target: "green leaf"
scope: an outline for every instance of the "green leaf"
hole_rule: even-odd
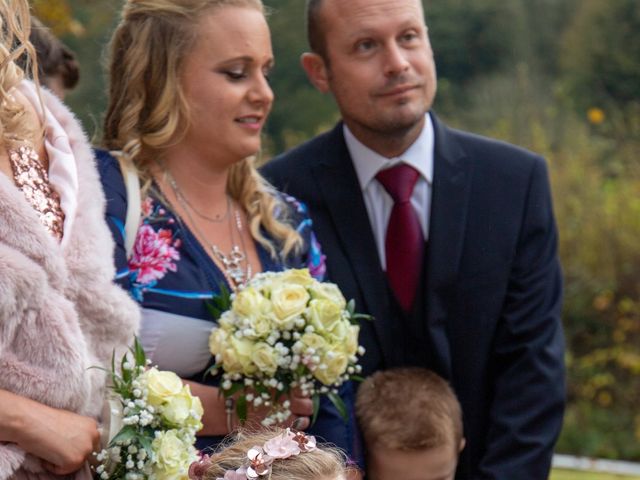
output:
[[[131,371],[131,370],[125,368],[124,365],[127,361],[127,356],[126,354],[122,356],[120,368],[121,366],[121,372],[122,378],[125,383],[130,383],[132,378]]]
[[[138,439],[143,448],[146,450],[148,456],[151,457],[152,453],[152,445],[153,431],[151,430],[149,436],[145,435],[141,435]]]
[[[137,366],[141,366],[146,367],[146,355],[144,350],[137,336],[134,336],[134,347],[133,351],[135,360]]]
[[[131,425],[127,425],[120,430],[113,438],[109,444],[109,447],[115,446],[117,442],[124,442],[128,440],[133,440],[138,434],[138,433],[135,427]]]
[[[311,426],[312,426],[316,423],[317,417],[319,413],[320,403],[320,395],[315,393],[312,397],[312,402],[313,410],[311,422]]]
[[[206,308],[215,320],[218,320],[223,313],[231,308],[231,293],[227,286],[224,282],[219,282],[218,286],[220,293],[216,295],[209,301],[205,303]]]
[[[357,375],[353,375],[349,376],[349,379],[360,383],[364,381],[365,379],[364,377]]]
[[[202,379],[203,377],[203,384],[206,377],[211,376],[215,376],[215,374],[211,372],[218,371],[223,367],[219,364],[215,364],[207,369],[204,373]]]
[[[335,407],[345,423],[347,423],[349,419],[348,411],[344,402],[340,396],[330,391],[327,395],[329,399]]]
[[[223,393],[225,397],[226,398],[233,395],[243,388],[244,384],[241,382],[233,382],[231,388],[229,389],[223,389]]]
[[[349,314],[350,317],[353,317],[355,312],[355,301],[356,300],[352,299],[347,303],[347,310]]]
[[[245,422],[247,418],[248,404],[247,400],[245,396],[239,396],[236,401],[236,412],[241,423]]]
[[[358,313],[354,313],[351,317],[352,320],[363,320],[372,321],[374,320],[374,316],[367,314]]]

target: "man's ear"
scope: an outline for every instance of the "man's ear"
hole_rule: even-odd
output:
[[[301,63],[311,83],[322,93],[328,93],[330,89],[328,78],[328,72],[326,64],[323,58],[315,53],[307,52],[301,55]]]

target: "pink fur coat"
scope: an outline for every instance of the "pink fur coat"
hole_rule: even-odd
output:
[[[37,215],[10,178],[0,174],[0,388],[57,408],[65,409],[97,418],[102,411],[105,380],[105,373],[90,366],[108,366],[113,350],[122,352],[131,342],[139,321],[138,308],[123,290],[114,284],[113,245],[109,230],[104,222],[104,199],[90,146],[77,120],[59,100],[43,90],[44,103],[68,135],[78,173],[78,206],[71,230],[63,233],[68,237],[63,247],[42,227]],[[20,472],[42,473],[39,461],[12,444],[0,444],[0,480],[21,476]]]

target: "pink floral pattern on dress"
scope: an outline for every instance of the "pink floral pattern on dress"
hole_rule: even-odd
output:
[[[180,255],[176,247],[178,242],[173,240],[173,236],[171,231],[167,229],[160,229],[156,232],[149,224],[142,224],[139,229],[129,263],[130,270],[137,272],[136,278],[136,282],[144,285],[163,278],[168,271],[177,272],[177,267],[176,262],[180,259]]]

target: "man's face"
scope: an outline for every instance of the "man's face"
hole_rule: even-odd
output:
[[[304,66],[319,90],[333,92],[345,122],[356,136],[365,144],[382,136],[407,136],[414,140],[422,129],[425,114],[431,107],[436,91],[436,74],[432,51],[424,22],[421,0],[325,0],[321,8],[321,24],[324,31],[327,58],[323,61],[315,59],[322,64],[316,71],[322,78],[314,80],[309,67]]]
[[[388,449],[375,445],[368,454],[368,471],[367,478],[374,480],[454,480],[458,457],[458,450],[451,445],[445,445],[437,448],[412,451],[405,451]]]

